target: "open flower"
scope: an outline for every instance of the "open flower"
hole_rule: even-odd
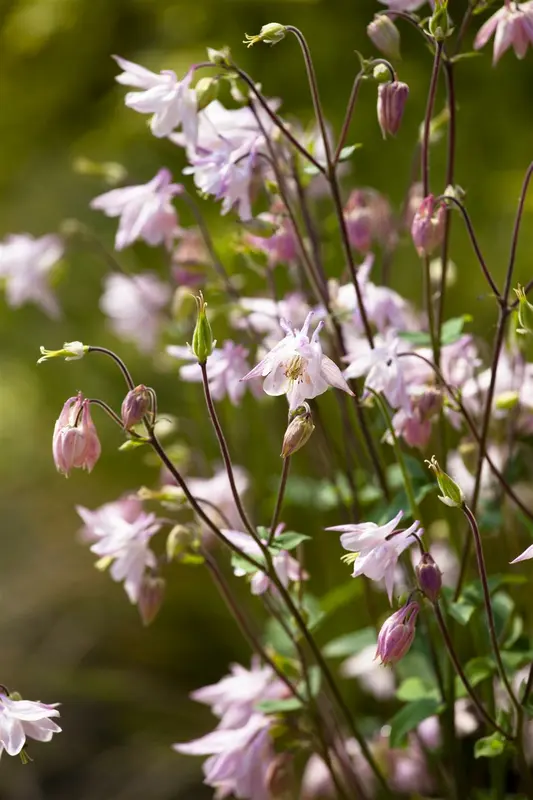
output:
[[[60,415],[55,424],[53,436],[53,458],[58,471],[67,476],[72,469],[81,468],[91,472],[101,453],[101,447],[96,429],[90,413],[90,400],[84,399],[81,392],[76,396],[69,398],[64,405]]]
[[[193,74],[191,70],[180,82],[172,70],[164,70],[157,74],[150,71],[143,67],[118,56],[112,56],[124,71],[115,78],[119,83],[142,90],[126,94],[125,105],[139,112],[153,114],[150,125],[153,134],[157,137],[166,137],[181,125],[186,138],[191,144],[195,144],[197,133],[197,102],[196,93],[190,86]]]
[[[399,523],[404,513],[400,511],[393,519],[382,525],[369,522],[330,527],[326,529],[343,533],[340,539],[343,549],[353,552],[355,556],[344,557],[346,561],[354,563],[353,577],[365,575],[372,580],[384,580],[389,599],[391,603],[395,576],[395,568],[400,555],[415,542],[414,534],[420,536],[424,533],[419,522],[415,521],[411,526],[404,530],[396,532]]]
[[[61,728],[50,718],[60,716],[56,704],[46,704],[36,701],[17,699],[14,695],[10,696],[3,691],[0,694],[0,757],[4,749],[12,757],[22,752],[27,737],[37,741],[46,742],[50,741],[54,733],[61,732]]]
[[[119,251],[139,240],[144,240],[148,245],[155,246],[164,243],[167,249],[171,248],[179,230],[177,213],[172,204],[172,198],[181,192],[181,186],[173,183],[170,172],[166,169],[161,169],[153,179],[145,184],[114,189],[96,197],[89,203],[92,209],[103,211],[109,217],[121,217],[115,240],[115,249]]]
[[[520,4],[510,0],[506,0],[504,5],[488,19],[480,29],[474,41],[474,49],[481,49],[494,34],[494,41],[493,64],[495,65],[507,49],[512,46],[518,59],[524,59],[529,44],[533,44],[533,0]]]
[[[372,350],[365,344],[361,344],[361,352],[356,353],[343,375],[347,378],[359,377],[366,374],[365,387],[374,391],[382,393],[393,408],[401,408],[409,414],[411,410],[411,401],[407,390],[406,377],[406,359],[401,360],[397,355],[401,345],[400,341],[391,331],[381,345],[379,341]]]
[[[301,330],[293,329],[285,320],[280,323],[286,335],[242,380],[248,380],[259,377],[265,377],[262,390],[275,397],[286,393],[290,410],[294,410],[307,399],[316,397],[326,391],[329,386],[333,386],[353,395],[339,368],[330,358],[323,354],[318,335],[324,323],[319,323],[310,340],[309,333],[313,312],[309,312]]]
[[[36,303],[50,317],[57,318],[60,314],[59,305],[49,285],[51,272],[63,255],[64,247],[60,238],[54,235],[46,235],[36,239],[29,234],[12,234],[0,243],[0,279],[5,280],[6,299],[9,306],[17,308],[28,302]]]
[[[141,352],[150,352],[154,347],[164,322],[163,309],[170,300],[171,288],[154,273],[146,272],[130,276],[112,272],[105,278],[105,289],[100,301],[100,307],[109,318],[111,326],[117,336],[128,341],[133,341]]]

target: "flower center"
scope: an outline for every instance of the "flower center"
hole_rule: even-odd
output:
[[[305,365],[305,360],[301,355],[297,354],[290,359],[286,365],[285,374],[287,378],[294,381],[301,377],[303,373]]]

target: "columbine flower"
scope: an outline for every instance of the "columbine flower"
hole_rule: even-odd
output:
[[[394,242],[396,234],[391,208],[387,199],[377,191],[367,188],[359,188],[352,191],[344,209],[344,215],[349,239],[352,246],[363,253],[367,253],[373,241],[377,242],[386,248]]]
[[[83,542],[96,542],[103,536],[108,535],[124,522],[133,523],[143,512],[142,502],[134,495],[127,495],[115,501],[106,503],[96,509],[91,510],[81,506],[76,506],[76,510],[84,524],[79,534]]]
[[[143,240],[148,244],[154,246],[164,243],[169,250],[178,234],[178,220],[176,211],[172,204],[172,198],[181,192],[181,186],[171,182],[172,178],[168,169],[161,169],[153,179],[145,184],[114,189],[93,199],[89,205],[93,209],[102,211],[109,217],[121,217],[115,240],[115,250],[122,250],[137,240]]]
[[[144,416],[148,413],[152,406],[152,395],[150,391],[147,387],[141,384],[128,392],[123,401],[121,408],[121,417],[124,428],[128,430],[141,422]]]
[[[288,551],[282,550],[273,556],[273,565],[278,578],[286,589],[291,581],[308,580],[308,575],[301,567],[298,561],[291,556]],[[222,532],[227,539],[247,555],[260,558],[262,554],[261,548],[251,535],[237,530],[222,529]],[[257,595],[263,594],[268,590],[276,590],[265,571],[257,570],[251,580],[251,588],[252,594]],[[239,577],[250,573],[238,567],[234,567],[234,574]],[[274,539],[282,533],[285,525],[281,524],[276,528]]]
[[[378,95],[377,110],[378,120],[384,139],[389,135],[395,136],[399,129],[409,93],[409,87],[405,83],[398,81],[393,81],[378,85]]]
[[[318,338],[323,322],[319,323],[311,339],[308,334],[314,312],[310,312],[307,317],[301,330],[292,329],[287,322],[282,321],[281,326],[286,334],[285,338],[274,347],[257,366],[241,379],[247,380],[261,376],[265,378],[262,389],[268,394],[275,397],[286,393],[290,410],[294,410],[307,399],[316,397],[326,391],[329,386],[333,386],[353,395],[340,370],[334,362],[322,353],[322,349]]]
[[[372,580],[384,580],[388,596],[391,603],[395,576],[395,568],[400,555],[416,541],[411,534],[423,535],[423,530],[417,520],[405,530],[395,533],[399,523],[403,516],[402,510],[392,520],[381,526],[371,522],[330,527],[326,529],[343,533],[340,539],[342,547],[346,550],[353,552],[356,556],[347,556],[343,559],[354,564],[353,577],[365,575]]]
[[[421,257],[430,255],[441,243],[444,235],[445,213],[445,209],[442,202],[435,211],[435,197],[431,194],[424,198],[413,218],[411,229],[412,240],[418,253]]]
[[[207,375],[211,393],[214,400],[220,401],[227,395],[233,405],[239,405],[247,387],[240,381],[249,370],[249,364],[247,360],[248,350],[230,340],[226,340],[221,348],[214,348],[206,363]],[[177,346],[167,346],[167,352],[173,357],[195,362],[181,367],[179,371],[182,380],[190,382],[202,382],[201,370],[196,357],[188,348]]]
[[[116,77],[117,82],[128,86],[132,86],[144,91],[129,92],[126,96],[125,105],[139,112],[153,114],[150,125],[153,134],[157,137],[166,137],[181,125],[187,140],[194,145],[197,134],[197,100],[195,91],[190,86],[193,74],[192,69],[180,82],[172,70],[164,70],[157,74],[150,71],[143,67],[117,56],[112,56],[124,72]]]
[[[292,222],[275,208],[271,212],[260,214],[255,218],[255,222],[262,223],[271,226],[272,232],[270,236],[253,235],[253,232],[246,235],[246,240],[253,248],[266,254],[269,266],[273,267],[280,263],[289,263],[295,260],[297,253],[297,240]]]
[[[220,510],[220,514],[214,513],[212,507],[208,509],[210,515],[219,527],[229,523],[237,528],[241,521],[239,513],[236,506],[226,470],[222,468],[218,470],[213,478],[187,478],[187,483],[191,492],[199,501],[208,500],[215,509]],[[235,484],[238,493],[241,498],[247,492],[249,481],[246,471],[236,464],[233,468]],[[203,531],[209,533],[208,529],[201,523]]]
[[[110,318],[111,325],[117,336],[135,343],[141,352],[149,352],[154,348],[164,320],[162,310],[170,300],[171,292],[169,285],[160,280],[155,273],[147,272],[131,276],[115,273],[109,274],[105,280],[105,289],[100,301],[101,310]]]
[[[533,545],[531,545],[521,554],[509,563],[514,564],[526,560],[533,559]]]
[[[63,256],[64,248],[60,238],[54,235],[47,235],[37,239],[28,234],[15,234],[7,237],[0,245],[0,278],[5,280],[6,299],[9,306],[17,308],[28,302],[33,302],[51,317],[56,318],[60,315],[59,305],[48,284],[51,271]]]
[[[22,752],[27,737],[37,741],[46,742],[50,741],[54,733],[61,732],[61,728],[50,717],[59,717],[58,704],[46,704],[36,701],[16,699],[14,695],[10,696],[1,690],[0,695],[0,756],[4,750],[12,757]]]
[[[493,59],[494,66],[511,45],[518,59],[524,59],[529,44],[533,44],[533,0],[521,4],[506,0],[505,5],[501,8],[486,21],[479,31],[474,42],[474,49],[481,49],[495,33]]]
[[[58,350],[49,350],[41,346],[40,348],[41,356],[36,363],[42,363],[50,359],[58,357],[65,358],[66,361],[80,360],[88,352],[89,347],[78,341],[74,341],[72,342],[65,342],[62,349]]]
[[[386,340],[372,349],[366,346],[363,352],[352,359],[344,374],[346,378],[359,377],[366,374],[365,387],[374,391],[383,393],[393,408],[402,408],[409,414],[411,410],[411,401],[408,393],[405,374],[407,367],[405,363],[406,359],[401,360],[398,356],[398,351],[400,347],[400,341],[393,333],[388,335]]]
[[[271,338],[277,340],[279,336],[280,319],[290,319],[295,325],[303,324],[310,310],[309,306],[302,294],[298,292],[291,292],[277,302],[271,298],[261,297],[241,297],[231,319],[232,325],[240,330],[250,328],[258,333],[268,334],[268,342]]]
[[[72,397],[67,400],[55,425],[53,436],[53,458],[58,471],[68,476],[69,472],[75,468],[81,468],[91,472],[101,453],[101,447],[96,429],[92,420],[90,412],[90,400],[84,399],[81,392],[76,396]]]
[[[222,200],[222,216],[235,208],[241,220],[248,220],[252,217],[250,192],[252,179],[256,162],[256,155],[254,149],[250,149],[247,143],[235,150],[232,145],[221,139],[215,148],[206,152],[198,151],[189,155],[191,165],[183,170],[184,174],[193,174],[194,182],[201,193],[214,196],[217,200]]]
[[[409,601],[408,603],[389,617],[379,631],[376,656],[380,658],[383,665],[396,664],[409,650],[414,639],[416,619],[421,606],[415,601]]]

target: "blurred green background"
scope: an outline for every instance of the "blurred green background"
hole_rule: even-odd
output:
[[[0,681],[32,699],[62,702],[62,733],[50,745],[30,747],[36,762],[24,768],[15,758],[1,761],[0,796],[4,800],[179,800],[211,796],[199,783],[199,761],[174,755],[169,745],[210,729],[211,715],[187,699],[189,690],[222,677],[232,659],[248,663],[249,653],[203,570],[173,567],[166,603],[154,625],[144,630],[121,587],[93,568],[93,556],[77,540],[76,502],[91,508],[116,498],[121,492],[157,481],[157,470],[144,463],[142,455],[117,453],[120,437],[106,419],[98,421],[105,452],[93,475],[75,474],[67,481],[55,473],[50,448],[53,425],[64,400],[79,388],[118,407],[124,394],[120,376],[103,358],[35,367],[39,344],[54,347],[74,339],[118,348],[138,379],[157,388],[161,408],[193,423],[194,445],[216,463],[217,451],[198,409],[199,387],[184,387],[173,373],[162,377],[151,362],[111,336],[97,305],[107,265],[100,251],[75,240],[69,250],[59,295],[65,312],[62,322],[51,322],[31,306],[16,312],[0,306],[0,505],[2,512],[2,557],[0,561]],[[235,58],[273,96],[283,97],[283,113],[311,120],[310,100],[296,41],[247,50],[241,40],[270,20],[294,24],[305,32],[312,50],[327,116],[338,131],[357,62],[354,49],[373,55],[364,27],[381,6],[368,0],[339,0],[276,2],[213,0],[1,0],[0,9],[0,239],[12,232],[56,232],[65,218],[80,218],[111,250],[116,223],[88,209],[89,200],[106,189],[98,179],[76,175],[71,166],[79,156],[124,164],[130,183],[146,183],[161,166],[168,166],[179,180],[181,151],[149,134],[145,118],[123,107],[124,89],[113,82],[118,69],[110,57],[114,52],[157,71],[168,67],[182,74],[190,63],[203,59],[206,46],[230,45]],[[467,192],[467,202],[492,271],[502,278],[515,205],[524,171],[533,156],[533,57],[521,63],[508,53],[497,69],[491,69],[489,48],[480,57],[463,61],[457,68],[458,131],[457,181]],[[375,116],[375,86],[364,86],[349,141],[364,142],[345,185],[374,185],[399,205],[408,185],[413,146],[425,105],[431,58],[416,35],[403,25],[400,76],[412,88],[404,125],[397,140],[382,142]],[[222,414],[234,445],[235,461],[254,473],[256,507],[269,513],[284,413],[280,403],[258,407],[247,397],[243,414],[224,407]],[[449,313],[474,313],[474,331],[491,332],[496,318],[458,218],[454,221],[452,254],[461,280],[450,292]],[[320,533],[310,549],[318,595],[341,578],[336,541],[328,560],[321,558],[329,541]],[[391,279],[396,288],[417,300],[420,293],[419,264],[408,242],[399,251]],[[531,278],[533,259],[533,192],[529,195],[521,240],[518,279]],[[119,256],[122,263],[132,269],[151,267],[154,252],[137,245]],[[289,509],[286,521],[299,529],[317,533],[325,522]],[[433,188],[443,190],[444,142],[433,149]],[[214,205],[209,213],[217,238],[233,230],[231,218],[221,223]],[[346,629],[361,613],[353,607],[326,637]],[[465,4],[453,1],[450,12],[458,19]],[[268,446],[264,446],[264,409],[268,409]],[[301,457],[297,470],[315,469]]]

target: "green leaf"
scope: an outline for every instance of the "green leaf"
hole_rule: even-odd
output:
[[[498,732],[493,733],[495,734],[477,740],[474,747],[474,758],[493,758],[499,756],[504,752],[507,743],[503,736]]]
[[[438,692],[437,688],[428,684],[418,677],[409,677],[401,683],[396,693],[396,697],[403,702],[411,702],[429,698],[434,700],[438,700]]]
[[[363,143],[357,143],[352,145],[343,147],[339,155],[339,161],[344,161],[348,159],[356,150],[363,147]]]
[[[312,539],[309,535],[304,534],[292,531],[287,531],[277,536],[271,545],[271,549],[276,550],[291,550],[298,546],[301,542]]]
[[[376,645],[376,633],[373,627],[366,627],[366,628],[346,634],[330,641],[323,649],[323,654],[327,657],[331,658],[344,657],[356,654],[366,647],[372,645]]]
[[[231,563],[234,570],[240,570],[246,574],[255,574],[257,571],[256,567],[248,562],[245,558],[237,554],[232,552],[231,559]],[[255,555],[254,557],[257,562],[263,563],[262,555]]]
[[[470,52],[460,53],[452,57],[450,60],[451,63],[456,63],[465,59],[469,59],[480,56],[482,54],[478,51],[468,51]]]
[[[458,340],[462,334],[465,323],[472,321],[472,315],[466,314],[459,317],[450,319],[443,323],[441,335],[441,344],[446,345],[450,344]]]
[[[256,708],[264,713],[269,714],[284,713],[296,711],[302,708],[302,704],[300,700],[294,696],[289,698],[279,699],[275,699],[262,701],[256,705]]]
[[[149,440],[142,438],[133,438],[125,441],[118,449],[122,452],[126,452],[137,449],[142,446],[147,444]]]
[[[453,602],[448,605],[448,610],[451,616],[455,619],[462,625],[467,625],[476,609],[476,605],[467,602],[460,599],[457,601]]]
[[[470,682],[474,687],[497,672],[496,665],[494,661],[490,656],[472,658],[465,666],[465,673]]]
[[[425,719],[441,712],[443,708],[436,699],[429,697],[425,697],[410,703],[403,707],[390,721],[390,746],[394,748],[403,746],[405,742],[407,734],[421,723]]]
[[[361,595],[363,591],[362,582],[351,579],[346,582],[334,587],[320,598],[321,607],[325,615],[330,615],[350,602]]]
[[[309,631],[314,631],[320,624],[323,620],[325,616],[319,599],[310,593],[305,593],[303,599],[303,615],[306,621]]]

